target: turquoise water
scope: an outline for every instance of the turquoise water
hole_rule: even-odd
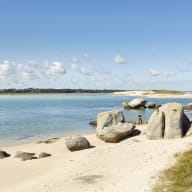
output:
[[[88,95],[28,95],[0,96],[0,145],[12,144],[38,140],[44,138],[67,135],[74,133],[90,133],[95,132],[95,128],[87,123],[92,120],[96,119],[97,114],[104,111],[119,109],[123,110],[122,101],[129,101],[136,97],[116,96],[109,94],[98,94],[92,95],[86,94]],[[159,104],[170,102],[178,102],[185,105],[190,102],[192,102],[192,99],[148,99],[148,101],[153,101]],[[127,121],[136,121],[139,111],[135,110],[124,110],[124,114]],[[144,120],[148,120],[153,111],[148,109],[142,112]],[[191,112],[186,114],[191,117]]]

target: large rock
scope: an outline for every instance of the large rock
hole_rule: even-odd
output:
[[[169,103],[162,106],[153,113],[149,120],[148,126],[147,129],[147,138],[150,139],[157,139],[162,138],[169,139],[180,138],[186,134],[191,124],[189,120],[183,111],[183,107],[181,104],[177,103]]]
[[[106,142],[115,143],[116,143],[123,139],[132,134],[135,128],[135,125],[131,123],[118,123],[118,124],[107,127],[103,127],[105,128],[98,130],[97,128],[97,136],[102,140]]]
[[[135,125],[131,123],[124,123],[124,117],[121,111],[119,110],[114,110],[116,111],[111,111],[100,113],[98,114],[97,119],[97,127],[96,131],[97,137],[106,142],[116,143],[123,139],[132,134],[135,128]]]
[[[112,110],[114,111],[110,111],[99,113],[97,117],[97,130],[98,128],[100,129],[104,129],[102,128],[107,127],[118,124],[120,122],[124,122],[124,117],[122,111],[118,110]]]
[[[146,136],[149,139],[159,139],[163,138],[164,132],[164,117],[163,112],[157,110],[157,111],[154,112],[151,116],[149,120],[147,129]]]
[[[89,141],[84,137],[78,135],[74,135],[70,136],[68,139],[67,137],[65,143],[67,148],[71,151],[76,151],[90,148],[91,147]]]
[[[123,102],[124,109],[125,108],[130,108],[135,109],[133,108],[138,108],[145,107],[143,108],[147,107],[145,105],[147,101],[145,99],[141,98],[137,98],[135,99],[134,99],[131,101],[127,103],[128,102]]]
[[[177,103],[169,103],[167,104],[162,106],[160,110],[165,114],[165,125],[164,138],[181,138],[183,134],[184,114],[183,110],[183,106],[181,104]]]

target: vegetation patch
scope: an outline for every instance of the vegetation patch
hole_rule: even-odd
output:
[[[153,94],[169,94],[182,95],[186,93],[182,91],[180,91],[166,90],[162,89],[160,90],[151,90],[155,93]]]
[[[78,94],[82,93],[84,94],[91,93],[95,94],[100,93],[111,93],[120,91],[124,91],[122,90],[107,90],[105,89],[101,90],[89,89],[50,89],[52,88],[48,89],[31,88],[26,88],[28,89],[0,89],[0,95],[9,94],[13,95],[16,94]]]
[[[155,192],[164,192],[162,191],[171,192],[192,192],[192,149],[191,149],[181,154],[176,154],[175,156],[177,159],[177,161],[174,166],[171,167],[165,170],[161,173],[158,181],[156,185],[154,186],[152,191]]]

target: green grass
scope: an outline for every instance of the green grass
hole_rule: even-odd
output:
[[[159,90],[151,90],[156,94],[169,94],[182,95],[186,93],[182,91],[178,91],[166,90],[163,89]]]
[[[170,168],[163,171],[160,175],[159,179],[157,183],[154,187],[152,191],[155,192],[165,192],[163,191],[170,192],[192,192],[192,149],[191,149],[181,154],[176,154],[175,156],[177,159],[177,163],[176,161],[175,165]]]

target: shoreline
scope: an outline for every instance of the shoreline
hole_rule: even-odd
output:
[[[136,127],[142,131],[140,135],[126,139],[118,143],[106,143],[97,138],[95,134],[80,134],[86,137],[94,148],[79,151],[71,152],[65,147],[65,137],[62,137],[55,142],[46,144],[42,143],[38,144],[33,142],[31,143],[1,148],[11,154],[11,157],[1,160],[0,167],[3,178],[0,182],[0,187],[2,192],[35,192],[40,191],[53,192],[69,191],[72,192],[83,192],[87,191],[92,192],[98,191],[113,192],[129,191],[140,192],[150,191],[153,184],[155,184],[157,174],[162,170],[173,164],[175,162],[174,155],[177,152],[181,152],[189,148],[191,144],[191,137],[186,137],[181,139],[167,140],[147,140],[144,134],[147,125],[140,125]],[[32,152],[38,154],[41,152],[46,152],[51,154],[53,156],[47,158],[24,161],[13,157],[17,151]]]
[[[38,136],[26,137],[28,138],[19,140],[17,139],[13,141],[13,140],[8,139],[5,144],[0,144],[0,148],[16,146],[24,145],[38,142],[44,140],[48,140],[54,138],[62,138],[69,137],[71,135],[90,135],[95,133],[95,130],[90,129],[88,132],[88,130],[86,131],[71,132],[63,133],[50,134]]]

